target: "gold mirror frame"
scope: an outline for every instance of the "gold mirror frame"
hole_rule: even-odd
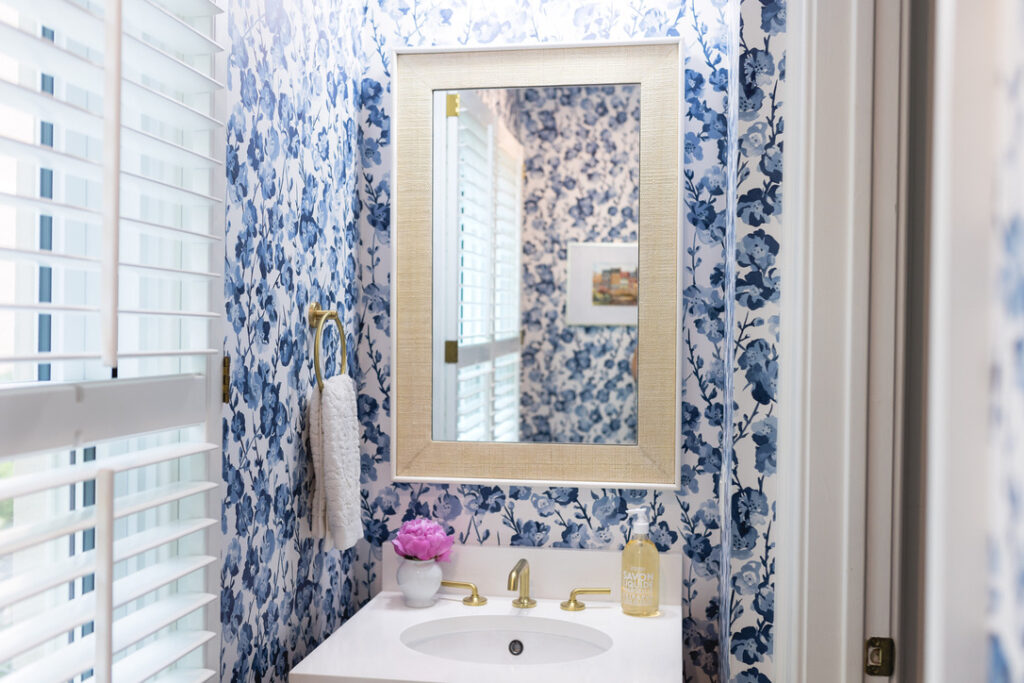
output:
[[[395,108],[392,313],[392,462],[395,481],[469,481],[630,485],[663,488],[679,486],[680,385],[677,374],[679,327],[680,130],[681,46],[676,40],[612,45],[443,51],[396,51],[392,92]],[[638,421],[636,445],[433,441],[432,435],[432,252],[433,164],[432,155],[433,91],[445,90],[615,84],[640,83],[640,130],[639,267],[642,282],[638,310]]]

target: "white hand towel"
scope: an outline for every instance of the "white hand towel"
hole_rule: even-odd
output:
[[[313,494],[311,505],[312,534],[315,539],[325,539],[324,550],[333,549],[334,545],[331,538],[327,533],[327,515],[325,488],[324,455],[321,410],[321,393],[319,387],[314,384],[309,401],[309,430],[310,454],[313,466],[314,478]]]
[[[316,481],[313,499],[313,513],[314,535],[319,531],[327,542],[327,547],[333,546],[343,550],[350,548],[363,536],[360,503],[360,474],[359,429],[357,414],[355,385],[349,376],[334,376],[325,381],[323,394],[314,387],[310,403],[310,438]]]

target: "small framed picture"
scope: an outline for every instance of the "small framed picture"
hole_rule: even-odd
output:
[[[637,325],[638,297],[638,251],[636,243],[581,243],[576,242],[568,244],[567,324],[572,325],[616,325],[633,326]]]

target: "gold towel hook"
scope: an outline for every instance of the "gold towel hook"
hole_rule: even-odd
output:
[[[314,365],[318,388],[322,391],[324,384],[324,378],[320,368],[320,352],[324,323],[329,320],[333,320],[337,325],[341,342],[340,357],[341,368],[339,374],[345,374],[347,351],[345,334],[337,311],[322,309],[318,303],[311,303],[308,312],[309,325],[316,329],[314,344]]]

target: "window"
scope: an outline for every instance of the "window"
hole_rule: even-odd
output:
[[[216,459],[220,437],[220,330],[223,212],[222,57],[216,39],[218,4],[206,0],[59,0],[0,0],[0,672],[12,681],[85,680],[141,681],[161,673],[169,680],[204,681],[215,675],[218,648],[205,645],[216,637],[216,514],[219,504]],[[105,17],[122,13],[121,31],[107,31]],[[121,43],[120,83],[110,47]],[[108,90],[120,105],[104,109]]]
[[[448,181],[443,201],[450,209],[445,213],[443,243],[437,244],[435,267],[439,273],[450,272],[453,279],[445,284],[458,293],[452,310],[438,311],[434,332],[458,346],[457,361],[447,362],[434,373],[437,397],[435,431],[436,438],[466,441],[518,441],[519,424],[520,286],[520,238],[523,147],[474,91],[459,92],[458,116],[453,116],[445,126],[447,140],[443,142]],[[435,296],[434,301],[451,302],[451,295]],[[442,262],[449,255],[455,255],[453,268]]]

